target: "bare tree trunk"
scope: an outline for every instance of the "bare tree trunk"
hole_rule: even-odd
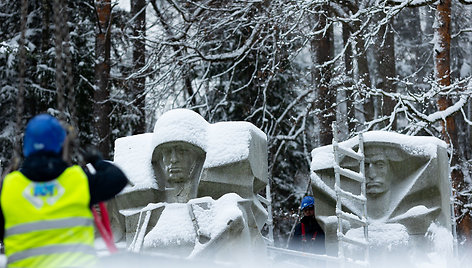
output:
[[[387,93],[393,93],[397,91],[392,80],[396,75],[394,34],[392,25],[394,20],[390,20],[390,22],[382,26],[382,27],[378,34],[374,51],[375,56],[378,67],[378,72],[379,78],[376,87]],[[377,105],[380,117],[391,115],[394,109],[395,104],[392,98],[383,95],[379,100],[379,105]],[[395,119],[392,123],[392,129],[396,129],[396,122]],[[385,122],[384,127],[389,122]]]
[[[26,67],[26,36],[27,24],[28,2],[27,0],[21,0],[21,31],[19,43],[19,61],[18,68],[19,76],[18,93],[17,100],[16,127],[16,131],[15,136],[13,140],[14,143],[13,148],[14,148],[13,157],[8,169],[6,170],[5,174],[11,171],[16,169],[19,165],[22,153],[21,146],[21,134],[23,130],[24,104],[25,87]]]
[[[456,199],[455,214],[457,218],[457,229],[458,235],[470,245],[471,232],[472,226],[472,219],[467,209],[463,206],[467,204],[467,197],[460,194],[467,186],[464,180],[464,175],[460,168],[460,161],[457,148],[458,149],[457,134],[454,117],[449,115],[442,123],[442,129],[443,139],[454,148],[451,164],[451,176],[454,192]],[[451,0],[443,0],[438,3],[436,14],[436,19],[435,38],[436,42],[434,46],[435,66],[435,75],[438,82],[441,86],[448,86],[451,84],[450,73],[450,52],[451,32],[450,28],[451,18]],[[441,111],[446,109],[452,105],[452,100],[446,96],[440,96],[438,102],[438,107]],[[467,211],[461,218],[462,211]]]
[[[472,145],[472,128],[471,126],[467,124],[466,128],[467,130],[467,137],[470,145]],[[467,118],[472,118],[472,100],[470,100],[468,101],[467,110]],[[467,159],[470,159],[472,156],[472,148],[469,148],[472,146],[468,146],[467,155]]]
[[[355,56],[357,64],[357,75],[358,83],[362,86],[367,88],[371,88],[371,83],[370,74],[368,66],[367,53],[365,50],[365,44],[364,40],[362,36],[356,36]],[[364,120],[368,121],[373,120],[374,116],[374,108],[373,101],[372,97],[367,98],[367,96],[364,96],[363,105],[362,109],[363,115],[360,119],[361,123]],[[356,22],[355,29],[359,29],[360,25]]]
[[[313,68],[312,75],[313,83],[317,89],[317,97],[315,106],[319,112],[318,117],[320,124],[320,131],[319,136],[320,145],[324,145],[331,144],[333,136],[331,125],[336,119],[336,90],[330,89],[331,75],[330,66],[325,66],[324,64],[332,58],[333,51],[332,46],[333,39],[332,26],[328,30],[324,31],[324,34],[316,35],[311,42],[312,55],[314,64],[323,66],[319,68]],[[321,6],[315,11],[317,15],[315,17],[315,31],[319,31],[327,27],[327,17],[324,13],[329,9],[325,6]]]
[[[94,96],[94,122],[98,137],[98,147],[101,153],[108,159],[110,152],[110,123],[111,103],[109,102],[110,92],[108,87],[110,71],[110,38],[111,0],[96,0],[96,7],[98,18],[98,32],[96,36],[96,63],[95,67],[96,85]]]
[[[54,16],[55,34],[54,32],[55,40],[55,60],[56,70],[55,79],[55,83],[57,98],[57,110],[59,111],[58,118],[63,121],[67,120],[66,119],[65,112],[65,100],[64,96],[65,94],[64,71],[63,40],[62,27],[66,27],[62,25],[62,16],[66,9],[63,1],[59,0],[54,0],[52,4],[54,11]]]
[[[345,72],[346,78],[351,80],[345,84],[346,89],[345,93],[346,97],[347,120],[348,130],[350,132],[356,130],[355,109],[355,102],[353,98],[354,94],[352,88],[353,84],[352,82],[354,77],[353,62],[352,58],[353,56],[352,47],[353,46],[349,45],[345,52],[344,56]],[[351,34],[349,25],[343,24],[342,32],[343,38],[343,44],[346,45]]]
[[[50,48],[50,39],[51,39],[49,27],[50,14],[51,8],[50,4],[48,0],[42,0],[41,5],[42,3],[42,21],[41,48],[40,46],[41,51],[41,55],[46,55],[47,50]],[[40,84],[41,88],[47,88],[48,86],[48,80],[46,75],[43,75],[40,81]]]
[[[138,118],[134,125],[132,132],[134,134],[144,133],[146,131],[145,110],[145,76],[140,71],[145,65],[146,56],[145,53],[146,18],[146,0],[131,0],[131,14],[135,19],[133,25],[133,58],[134,72],[138,74],[131,80],[131,88],[135,106],[138,111]]]

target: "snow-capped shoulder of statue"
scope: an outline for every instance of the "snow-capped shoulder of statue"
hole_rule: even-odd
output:
[[[427,136],[410,136],[388,131],[371,131],[363,133],[365,143],[372,142],[377,142],[395,144],[399,146],[399,148],[412,155],[420,156],[424,156],[432,158],[436,157],[438,147],[447,148],[447,144],[443,141],[435,137]],[[312,157],[311,170],[319,170],[333,167],[334,160],[332,144],[313,149],[311,153]],[[357,136],[339,143],[340,146],[352,148],[358,145],[359,138]]]
[[[251,123],[242,121],[235,121],[233,122],[220,122],[209,125],[208,132],[207,157],[203,168],[208,168],[238,162],[249,158],[250,150],[252,144],[256,144],[255,149],[260,148],[256,145],[260,142],[266,142],[267,139],[265,133]]]
[[[419,205],[409,209],[408,211],[403,214],[402,214],[391,219],[392,222],[399,221],[403,219],[418,217],[423,217],[423,216],[433,212],[434,211],[439,209],[437,207],[429,208],[423,205]]]
[[[135,189],[148,189],[152,188],[157,189],[157,182],[154,180],[149,180],[149,178],[154,176],[152,168],[150,155],[152,155],[152,149],[153,151],[152,143],[153,133],[141,134],[119,138],[115,140],[115,144],[114,163],[122,169],[122,170],[134,185],[127,185],[121,193],[125,193]]]

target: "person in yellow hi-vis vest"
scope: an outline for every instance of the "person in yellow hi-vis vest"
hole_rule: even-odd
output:
[[[25,159],[20,169],[7,175],[2,182],[0,196],[0,225],[0,237],[3,241],[8,267],[81,267],[94,265],[96,261],[94,246],[94,236],[93,217],[90,207],[94,204],[112,198],[124,188],[127,183],[127,178],[120,169],[108,161],[104,161],[97,151],[83,155],[85,160],[93,165],[96,171],[92,174],[78,166],[69,166],[62,158],[61,152],[65,141],[66,133],[58,120],[48,114],[41,114],[30,120],[25,129],[23,152]]]

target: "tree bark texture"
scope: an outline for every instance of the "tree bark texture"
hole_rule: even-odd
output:
[[[346,77],[350,78],[349,82],[345,83],[346,91],[345,93],[346,97],[347,118],[348,130],[349,132],[353,132],[356,130],[355,109],[355,102],[353,98],[354,94],[352,89],[353,83],[352,83],[354,76],[353,77],[354,72],[353,67],[353,53],[352,46],[350,45],[346,49],[344,55],[345,73]],[[346,45],[348,41],[351,34],[350,28],[347,24],[343,24],[342,32],[343,38],[343,44]]]
[[[376,61],[378,65],[378,78],[376,87],[386,93],[392,93],[396,92],[396,89],[392,79],[396,76],[395,53],[394,33],[392,25],[394,20],[391,18],[390,22],[382,26],[377,36],[376,44],[374,49]],[[392,114],[395,106],[394,100],[387,96],[383,95],[377,100],[380,102],[377,106],[379,110],[379,117],[389,116]],[[395,119],[392,123],[392,130],[396,129]],[[390,122],[386,121],[382,127],[388,124]]]
[[[356,36],[355,56],[357,63],[357,80],[358,84],[367,88],[371,88],[371,81],[369,69],[368,65],[367,54],[365,47],[365,42],[361,35]],[[360,118],[361,123],[364,119],[366,121],[370,121],[374,119],[374,109],[373,100],[371,96],[366,96],[360,95],[364,98],[363,101],[363,105],[362,109],[363,113],[363,118]],[[357,22],[355,26],[355,31],[361,27]]]
[[[452,184],[454,191],[455,201],[455,214],[457,218],[457,232],[460,238],[464,239],[469,246],[471,243],[471,239],[472,219],[468,210],[463,206],[467,204],[467,197],[460,194],[467,186],[464,180],[464,175],[461,170],[458,152],[457,132],[454,117],[449,115],[442,123],[442,132],[443,138],[448,144],[454,148],[451,164],[451,174]],[[451,32],[450,28],[451,20],[451,0],[441,0],[437,6],[436,17],[434,56],[435,56],[435,73],[438,84],[445,87],[451,85],[450,72],[450,52]],[[452,105],[452,100],[448,97],[443,95],[438,98],[438,107],[441,111],[446,109]],[[462,216],[462,211],[467,211]]]
[[[50,47],[50,37],[51,39],[50,33],[49,24],[51,8],[50,4],[48,0],[42,0],[41,5],[42,3],[42,25],[41,32],[42,30],[41,39],[41,48],[40,46],[42,57],[41,61],[46,62],[47,60],[45,56],[47,51]],[[48,84],[48,80],[46,75],[44,75],[40,81],[40,86],[43,88],[47,88]]]
[[[134,19],[133,28],[133,60],[134,72],[136,75],[131,82],[131,88],[134,99],[135,106],[137,109],[137,117],[132,132],[133,135],[146,132],[145,111],[145,76],[141,70],[145,65],[146,56],[145,51],[146,19],[146,0],[131,0],[131,14]]]
[[[111,0],[96,0],[96,7],[98,18],[98,31],[96,37],[96,61],[95,70],[96,82],[94,94],[94,119],[95,127],[98,135],[98,148],[105,158],[109,158],[111,145],[110,134],[110,122],[111,104],[109,100],[110,95],[110,91],[108,86],[110,73],[110,40]]]
[[[332,59],[333,50],[332,47],[333,38],[332,27],[330,27],[322,34],[316,35],[311,41],[311,47],[313,55],[313,61],[315,66],[312,71],[313,83],[317,91],[317,97],[315,106],[318,111],[318,117],[320,124],[320,131],[319,136],[320,145],[326,145],[332,143],[333,136],[331,124],[336,120],[336,90],[331,88],[330,89],[331,75],[331,69],[329,65],[325,65],[328,61]],[[328,8],[325,6],[320,6],[315,12],[315,31],[319,31],[327,27],[327,17],[323,11],[327,12]]]

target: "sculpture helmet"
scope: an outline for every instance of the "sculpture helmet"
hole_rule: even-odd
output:
[[[155,123],[153,139],[153,146],[154,148],[165,143],[172,142],[187,142],[201,149],[206,152],[207,148],[207,129],[209,124],[200,114],[188,109],[175,109],[166,112]]]
[[[27,157],[32,154],[40,151],[47,152],[60,153],[66,136],[66,132],[57,119],[47,114],[42,114],[36,116],[29,121],[26,127],[24,138],[23,155]]]
[[[305,196],[302,200],[300,209],[303,210],[306,208],[311,207],[309,206],[313,207],[314,205],[314,198],[311,196]]]

